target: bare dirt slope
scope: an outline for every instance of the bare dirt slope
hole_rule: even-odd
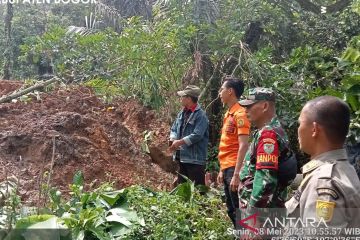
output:
[[[20,189],[23,200],[32,202],[36,201],[39,190],[39,182],[44,173],[50,169],[54,144],[52,139],[55,138],[55,149],[53,173],[51,177],[51,186],[57,186],[65,192],[76,170],[82,170],[88,183],[95,181],[114,181],[118,188],[124,187],[134,184],[141,184],[162,189],[169,189],[174,176],[168,173],[152,162],[151,158],[143,153],[140,145],[143,139],[143,131],[152,130],[154,139],[152,152],[156,153],[155,161],[173,171],[173,166],[169,160],[169,155],[164,154],[160,149],[165,149],[169,125],[158,118],[156,112],[146,108],[134,100],[116,100],[110,105],[105,104],[95,96],[91,89],[77,86],[66,89],[60,88],[50,92],[42,93],[39,99],[34,98],[27,103],[21,102],[0,104],[0,164],[2,168],[0,174],[0,181],[11,175],[16,175],[20,180]],[[21,82],[7,81],[0,81],[0,96],[8,94],[22,86]]]

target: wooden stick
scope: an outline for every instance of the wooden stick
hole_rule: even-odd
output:
[[[52,156],[50,168],[47,182],[45,195],[44,198],[44,206],[46,205],[48,197],[50,186],[50,182],[53,170],[55,159],[56,143],[56,137],[58,136],[53,136],[52,139],[53,147],[52,152]]]
[[[60,80],[56,77],[55,77],[51,79],[41,83],[35,85],[21,91],[17,92],[11,94],[0,98],[0,104],[2,103],[9,102],[12,100],[21,96],[29,93],[40,88],[44,87],[57,81],[59,81]]]

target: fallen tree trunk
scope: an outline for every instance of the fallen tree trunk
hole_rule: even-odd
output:
[[[41,83],[35,85],[25,89],[0,98],[0,104],[2,103],[9,102],[12,100],[21,96],[29,93],[35,90],[39,89],[55,82],[59,80],[59,79],[55,77],[51,79]]]

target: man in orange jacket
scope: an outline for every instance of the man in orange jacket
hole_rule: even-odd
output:
[[[223,104],[227,105],[228,110],[225,114],[221,134],[218,157],[220,165],[220,171],[217,180],[219,184],[224,184],[225,195],[228,214],[235,227],[236,212],[236,208],[239,208],[239,200],[237,190],[240,182],[239,173],[242,166],[245,154],[248,148],[248,144],[250,131],[250,124],[245,112],[245,108],[240,105],[238,101],[244,90],[244,82],[235,78],[231,78],[227,77],[224,81],[223,85],[219,91],[219,95]]]

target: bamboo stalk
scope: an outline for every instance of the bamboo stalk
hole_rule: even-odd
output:
[[[51,79],[41,83],[35,85],[21,91],[17,92],[11,94],[0,98],[0,104],[3,103],[9,102],[12,100],[21,96],[29,93],[33,91],[46,86],[55,82],[59,80],[57,77],[55,77]]]

